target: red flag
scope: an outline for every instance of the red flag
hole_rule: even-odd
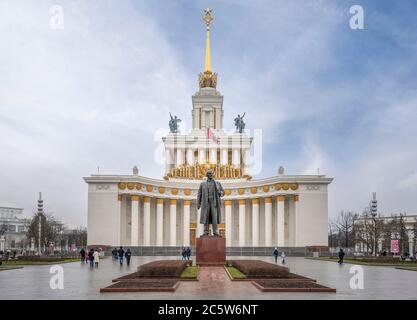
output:
[[[210,139],[218,144],[220,143],[219,139],[214,135],[211,129],[212,128],[207,128],[207,138]]]

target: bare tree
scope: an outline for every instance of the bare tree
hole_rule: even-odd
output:
[[[345,248],[352,247],[353,245],[353,230],[355,219],[359,216],[355,213],[351,211],[344,211],[342,210],[334,223],[335,226],[338,231],[339,235],[339,244],[344,246]]]

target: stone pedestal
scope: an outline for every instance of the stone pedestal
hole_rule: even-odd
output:
[[[218,237],[202,237],[195,239],[197,240],[196,245],[196,264],[202,266],[220,266],[225,265],[226,261],[226,239]]]

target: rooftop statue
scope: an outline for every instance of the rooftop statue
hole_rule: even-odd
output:
[[[243,121],[244,115],[245,117],[246,111],[241,117],[238,113],[238,115],[234,120],[236,128],[236,132],[242,133],[244,131],[245,127],[245,122]]]
[[[181,122],[181,118],[180,120],[177,116],[172,117],[171,113],[169,113],[171,118],[169,122],[169,126],[171,134],[172,133],[177,133],[179,132],[178,127],[178,123]]]

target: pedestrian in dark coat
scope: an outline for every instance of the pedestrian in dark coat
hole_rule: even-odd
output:
[[[118,255],[120,264],[121,267],[123,264],[123,260],[125,251],[124,251],[122,246],[121,245],[118,251]]]
[[[275,263],[277,263],[277,259],[279,255],[279,252],[276,246],[273,252],[273,256],[274,256]]]
[[[125,254],[126,262],[127,262],[127,266],[131,265],[130,264],[131,254],[130,248],[128,248]]]
[[[191,251],[190,247],[187,247],[186,250],[186,254],[187,260],[190,260],[191,252]]]
[[[338,263],[341,264],[343,263],[344,256],[345,254],[342,248],[340,248],[338,255],[339,259]]]

